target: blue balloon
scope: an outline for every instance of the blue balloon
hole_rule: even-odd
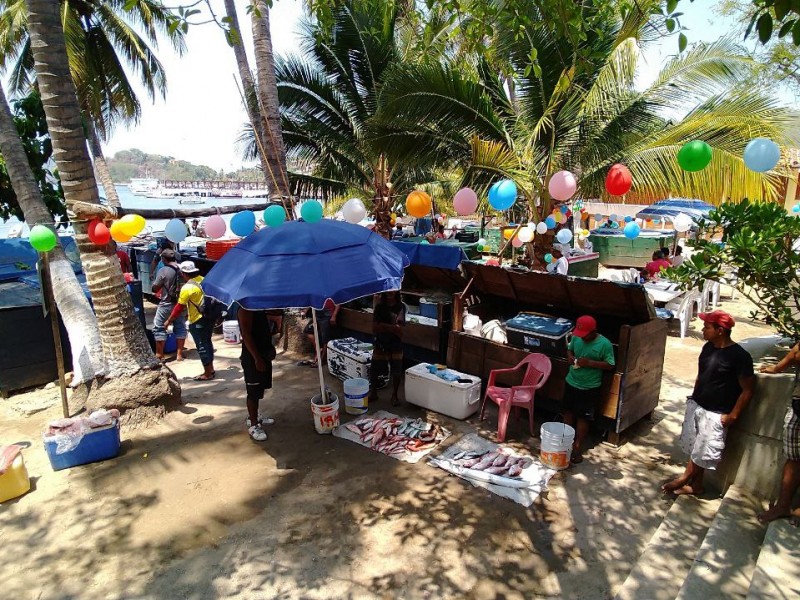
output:
[[[792,208],[792,212],[795,213],[800,213],[800,204],[795,204]]]
[[[172,218],[167,224],[164,231],[167,238],[174,243],[178,243],[182,241],[186,238],[187,234],[186,226],[183,221],[177,218]]]
[[[282,206],[274,205],[267,208],[263,213],[265,224],[270,227],[276,227],[282,224],[286,219],[286,212]]]
[[[594,216],[595,221],[598,222],[599,222],[603,220],[603,215],[599,214],[601,213],[596,213]]]
[[[563,214],[567,214],[569,211],[569,209],[567,205],[562,205],[560,208],[561,213]]]
[[[301,207],[301,216],[306,222],[311,223],[317,222],[323,218],[323,207],[317,200],[310,200],[303,203]]]
[[[758,172],[765,172],[774,168],[777,164],[780,158],[780,147],[774,141],[764,138],[755,138],[746,145],[744,152],[744,161],[747,167],[753,171]]]
[[[624,219],[625,222],[628,223],[632,222],[633,218],[630,216],[625,216]]]
[[[489,204],[496,210],[507,210],[515,203],[517,195],[517,186],[513,181],[506,179],[495,183],[490,189],[489,194]]]
[[[230,230],[236,235],[240,237],[245,237],[255,230],[256,220],[255,216],[252,211],[246,210],[240,212],[233,216],[230,222]]]
[[[633,222],[628,222],[625,226],[623,232],[625,237],[632,240],[638,237],[641,231],[640,227],[637,223]]]
[[[546,218],[544,222],[548,229],[554,229],[556,225],[556,223],[555,218],[551,215]]]

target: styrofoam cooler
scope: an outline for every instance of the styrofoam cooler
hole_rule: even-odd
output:
[[[523,312],[506,322],[505,327],[509,345],[521,347],[533,352],[539,352],[556,356],[566,356],[568,342],[567,338],[574,325],[572,321],[564,318],[541,315],[534,313]]]
[[[422,363],[406,370],[404,382],[405,400],[409,403],[426,408],[457,419],[465,419],[476,412],[479,407],[481,396],[481,381],[478,377],[447,369],[447,372],[457,376],[461,379],[468,379],[469,383],[461,383],[457,381],[448,381],[428,371],[428,363]]]
[[[343,381],[356,378],[370,380],[370,375],[373,347],[371,343],[362,342],[355,338],[344,338],[329,341],[327,345],[327,366],[330,373],[334,376]],[[379,377],[379,387],[383,387],[389,382],[389,375]]]

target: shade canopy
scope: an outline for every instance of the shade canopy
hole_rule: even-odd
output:
[[[678,214],[683,213],[695,220],[707,217],[708,213],[716,207],[704,201],[693,199],[665,199],[657,202],[636,214],[636,218],[643,219],[664,219],[673,220]]]

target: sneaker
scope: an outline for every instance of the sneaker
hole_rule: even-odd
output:
[[[255,441],[267,441],[267,434],[263,430],[260,425],[256,425],[248,427],[248,432],[251,438]]]
[[[258,424],[262,426],[265,425],[271,425],[275,423],[275,419],[259,413],[259,417]],[[246,419],[246,425],[248,428],[252,425],[248,416]]]

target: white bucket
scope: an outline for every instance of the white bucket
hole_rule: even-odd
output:
[[[311,407],[315,428],[317,433],[324,434],[332,433],[333,429],[339,426],[339,400],[337,395],[331,392],[327,392],[332,402],[328,404],[321,404],[321,398],[320,394],[315,395],[311,400]]]
[[[222,327],[223,333],[223,339],[225,343],[232,344],[239,344],[241,341],[240,331],[238,321],[234,321],[223,321]]]
[[[360,415],[366,413],[368,409],[368,397],[370,385],[368,379],[358,378],[344,380],[345,410],[347,414],[356,415]]]
[[[569,466],[573,442],[575,435],[575,430],[570,426],[562,423],[552,422],[542,424],[540,432],[541,440],[540,460],[547,467],[554,469],[561,470],[565,469]]]

